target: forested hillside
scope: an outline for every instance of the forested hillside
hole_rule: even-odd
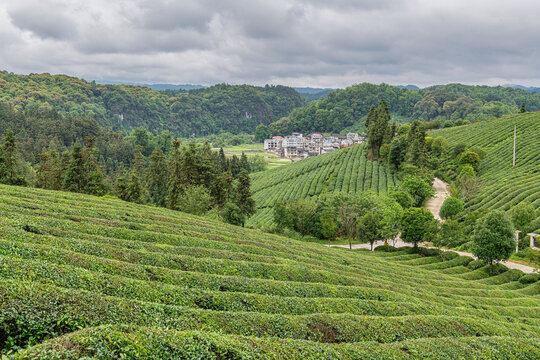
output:
[[[303,108],[299,108],[293,111],[290,116],[271,125],[272,131],[276,134],[287,134],[293,131],[308,132],[339,132],[349,128],[359,131],[365,130],[364,122],[371,105],[375,106],[382,98],[387,102],[395,120],[400,121],[422,120],[427,121],[435,119],[439,121],[439,126],[451,126],[459,120],[458,124],[464,121],[473,122],[510,114],[517,113],[521,105],[525,104],[528,110],[540,110],[540,94],[528,92],[524,90],[505,87],[471,86],[458,84],[440,85],[418,90],[412,90],[392,86],[385,84],[378,85],[363,83],[343,89],[330,92],[326,98],[311,102]]]
[[[473,195],[471,201],[471,210],[487,209],[501,209],[506,211],[523,201],[530,202],[537,210],[537,218],[532,225],[534,229],[540,230],[540,113],[526,113],[498,119],[494,119],[454,128],[431,131],[428,136],[442,136],[454,147],[459,144],[479,147],[485,151],[486,155],[482,162],[479,170],[480,186],[478,192]],[[512,167],[514,127],[517,126],[516,160],[516,166]]]
[[[233,226],[170,210],[85,195],[0,185],[0,355],[14,350],[21,359],[137,358],[174,359],[206,358],[211,359],[269,358],[290,359],[323,358],[341,359],[490,358],[496,353],[502,358],[533,359],[540,357],[539,284],[534,277],[512,269],[489,278],[486,266],[475,269],[467,266],[472,259],[447,253],[444,263],[437,252],[349,252]]]
[[[15,106],[17,110],[31,111],[45,108],[76,117],[87,117],[95,119],[101,126],[125,133],[136,127],[143,127],[155,134],[168,130],[178,136],[204,135],[225,132],[237,133],[241,132],[254,133],[256,126],[260,124],[268,124],[288,115],[292,109],[304,105],[305,101],[294,89],[282,86],[257,87],[246,85],[235,86],[222,84],[207,88],[188,91],[177,91],[159,92],[146,87],[126,85],[103,85],[64,75],[35,74],[19,75],[2,71],[0,75],[0,101],[5,101]]]
[[[368,151],[364,145],[358,145],[340,150],[306,159],[294,164],[269,170],[252,175],[252,185],[253,197],[257,206],[257,212],[247,223],[251,225],[266,226],[272,223],[272,213],[274,205],[280,201],[288,202],[328,193],[344,193],[353,194],[365,191],[372,191],[376,193],[384,194],[398,182],[396,174],[388,168],[376,162],[368,161],[367,156]]]

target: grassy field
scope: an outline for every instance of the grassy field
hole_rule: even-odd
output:
[[[489,278],[485,267],[473,270],[467,266],[471,259],[457,256],[444,262],[437,256],[413,254],[406,250],[390,253],[335,249],[229,225],[178,212],[105,198],[0,185],[0,352],[12,351],[14,358],[71,359],[85,358],[212,359],[388,359],[438,358],[535,359],[540,357],[540,283],[514,270]]]
[[[257,213],[248,221],[248,225],[266,226],[272,223],[272,208],[277,201],[296,200],[328,192],[343,192],[354,193],[371,190],[377,193],[385,193],[398,183],[397,177],[395,173],[377,162],[367,161],[365,145],[361,144],[303,160],[289,166],[276,169],[272,169],[252,175],[252,189],[257,206]]]
[[[482,184],[481,190],[474,197],[471,204],[472,210],[484,208],[507,210],[522,201],[531,202],[539,212],[534,224],[537,233],[540,232],[540,113],[527,113],[507,117],[479,122],[468,125],[429,132],[430,136],[444,136],[452,146],[459,143],[481,146],[487,153],[486,158],[482,161],[479,173]],[[517,126],[516,167],[512,167],[514,126]]]
[[[248,158],[254,156],[263,156],[267,163],[269,168],[273,168],[278,167],[285,165],[291,164],[293,162],[289,159],[281,158],[276,154],[264,151],[264,147],[262,143],[255,144],[245,144],[223,148],[226,155],[232,157],[233,155],[240,156],[244,152]]]

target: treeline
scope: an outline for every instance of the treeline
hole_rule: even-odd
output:
[[[99,196],[112,195],[127,201],[166,207],[203,216],[212,210],[213,216],[233,224],[243,225],[246,219],[255,212],[255,204],[251,196],[249,172],[260,169],[261,164],[250,160],[244,155],[227,158],[222,150],[214,152],[208,143],[200,144],[192,142],[183,144],[177,139],[171,140],[170,133],[154,136],[145,130],[138,128],[125,138],[119,137],[118,145],[126,145],[133,151],[127,153],[128,161],[121,161],[103,157],[97,144],[104,141],[89,134],[83,142],[77,137],[73,138],[74,144],[63,144],[65,150],[59,152],[55,146],[45,147],[35,164],[24,160],[12,129],[7,130],[0,145],[0,183],[13,185],[34,186],[46,189],[69,191],[90,194]],[[116,161],[112,167],[107,165],[112,161]],[[52,139],[59,141],[54,135]]]
[[[304,107],[293,110],[289,116],[271,124],[269,127],[273,135],[282,135],[297,131],[306,133],[315,132],[330,132],[337,133],[349,130],[366,131],[365,121],[370,108],[377,105],[380,100],[385,100],[391,110],[394,117],[404,121],[416,120],[427,121],[436,120],[441,127],[446,120],[452,123],[471,122],[517,113],[523,103],[531,111],[540,110],[540,94],[528,92],[524,90],[506,87],[470,86],[458,84],[442,85],[423,89],[413,90],[391,86],[386,84],[378,85],[363,83],[343,89],[330,92],[326,98],[311,102]],[[451,125],[447,121],[446,126]]]
[[[70,76],[43,74],[17,75],[3,71],[0,75],[0,99],[9,102],[19,111],[55,110],[65,115],[95,119],[99,125],[125,134],[137,127],[143,127],[156,135],[167,129],[177,136],[198,136],[228,132],[235,134],[243,132],[252,134],[258,124],[268,124],[288,115],[292,109],[304,105],[306,101],[293,89],[285,86],[271,86],[259,87],[244,85],[237,86],[221,84],[207,88],[187,91],[175,91],[159,92],[146,87],[126,85],[103,85]]]

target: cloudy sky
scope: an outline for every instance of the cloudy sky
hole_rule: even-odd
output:
[[[428,85],[453,82],[494,85],[512,83],[540,86],[540,0],[357,0],[179,0],[175,1],[147,0],[1,0],[0,5],[0,69],[22,74],[43,72],[68,74],[88,79],[153,83],[188,83],[209,85],[216,83],[284,84],[293,86],[342,87],[361,82]]]

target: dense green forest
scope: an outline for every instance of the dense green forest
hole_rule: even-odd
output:
[[[171,91],[159,92],[146,87],[126,85],[103,85],[64,75],[37,74],[19,75],[2,71],[0,75],[0,99],[13,105],[18,110],[32,111],[45,109],[53,110],[76,117],[87,117],[95,119],[100,126],[127,134],[133,128],[141,126],[155,134],[167,130],[178,136],[199,136],[224,132],[237,133],[243,132],[254,133],[256,126],[260,124],[268,124],[288,115],[292,109],[304,105],[305,101],[294,89],[283,86],[271,86],[259,87],[244,85],[237,86],[221,84],[207,88],[184,91]]]
[[[394,118],[401,122],[408,122],[414,120],[428,121],[436,119],[441,127],[446,120],[452,123],[464,121],[472,122],[517,113],[521,105],[525,104],[528,110],[540,110],[540,94],[532,93],[524,90],[505,87],[471,86],[458,84],[440,85],[418,90],[412,90],[392,86],[385,84],[376,85],[364,83],[331,92],[325,98],[311,102],[304,107],[293,110],[289,116],[271,124],[270,128],[274,134],[287,134],[293,131],[308,132],[333,132],[337,133],[351,129],[358,131],[365,131],[365,119],[371,106],[376,105],[382,98],[386,101]]]

